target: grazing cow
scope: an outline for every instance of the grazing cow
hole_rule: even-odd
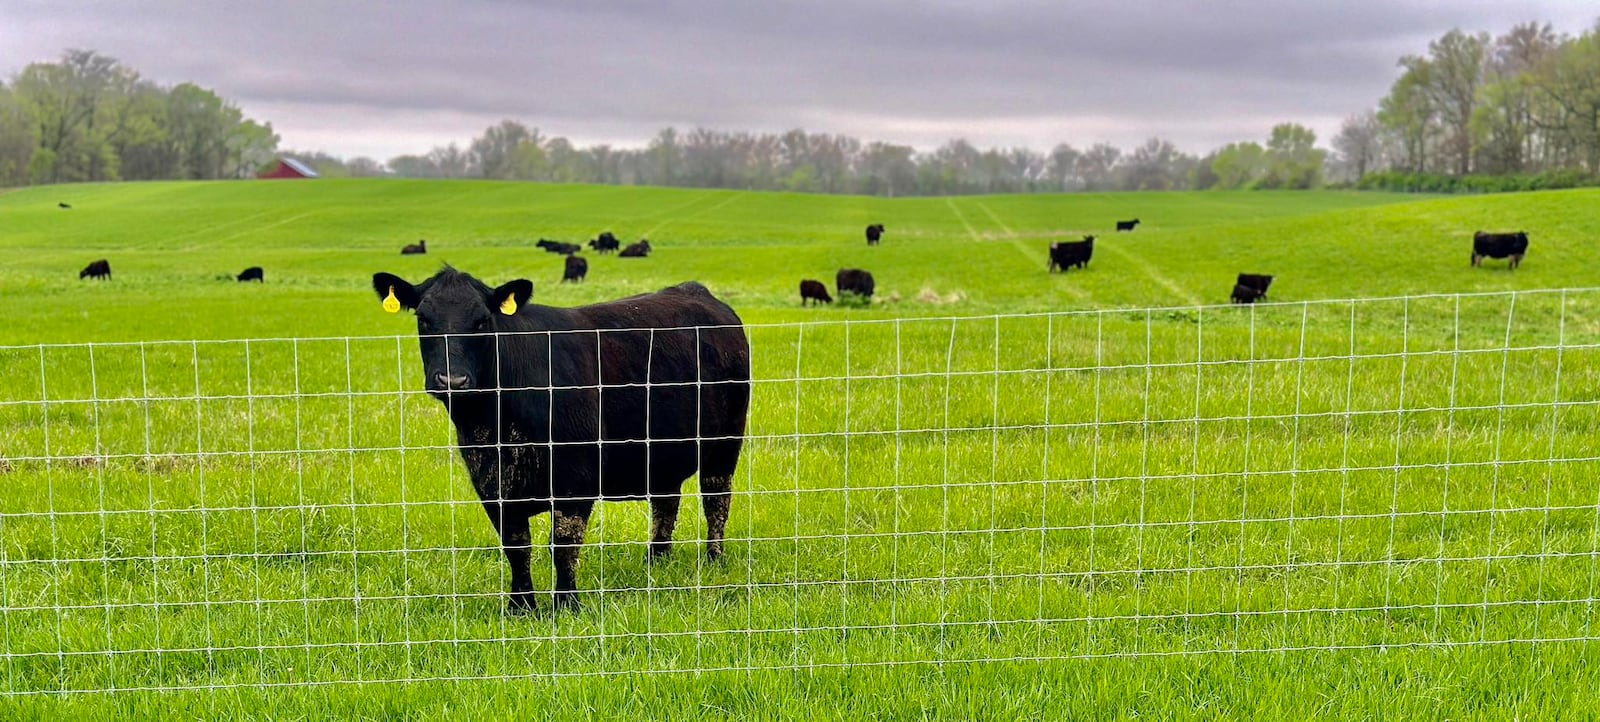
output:
[[[1125,231],[1132,232],[1141,221],[1138,218],[1126,221],[1116,221],[1116,231],[1120,232]]]
[[[586,259],[580,256],[572,255],[568,255],[565,259],[565,267],[562,282],[580,282],[585,280],[588,269],[588,265]]]
[[[237,275],[237,281],[242,282],[254,281],[264,283],[264,278],[263,269],[257,265],[246,269]]]
[[[57,206],[61,209],[70,209],[73,207],[69,204],[64,202],[59,202]]]
[[[520,613],[533,610],[530,518],[546,511],[552,513],[551,550],[555,573],[554,600],[556,609],[577,607],[576,571],[590,513],[596,500],[648,500],[653,508],[648,559],[669,553],[684,481],[698,471],[707,530],[705,556],[714,561],[721,556],[735,470],[742,447],[750,395],[750,352],[741,318],[703,286],[692,281],[656,292],[589,306],[560,308],[531,304],[532,283],[519,279],[494,288],[448,266],[416,287],[388,273],[374,274],[373,284],[387,311],[410,309],[416,312],[426,390],[444,405],[456,429],[458,449],[485,510],[500,539],[512,575],[508,612]]]
[[[108,260],[104,259],[100,259],[91,263],[80,272],[80,280],[87,278],[106,280],[111,279],[111,270]]]
[[[800,294],[802,298],[802,307],[806,306],[808,299],[814,305],[822,303],[832,303],[833,299],[828,293],[824,284],[816,280],[807,279],[800,282]]]
[[[1064,272],[1070,268],[1085,268],[1092,256],[1095,237],[1087,234],[1081,241],[1069,241],[1053,242],[1050,247],[1048,268],[1050,272]]]
[[[619,257],[629,258],[638,257],[647,257],[652,249],[650,242],[645,239],[641,239],[640,241],[629,245],[621,250]]]
[[[1504,233],[1493,233],[1478,231],[1475,235],[1471,263],[1472,267],[1481,266],[1482,259],[1486,257],[1496,259],[1509,258],[1509,268],[1513,270],[1517,268],[1525,254],[1528,246],[1528,240],[1526,232]]]
[[[419,240],[418,244],[412,244],[404,246],[401,251],[401,255],[421,255],[427,252],[425,240]]]
[[[599,253],[604,254],[617,251],[620,247],[620,243],[616,237],[609,230],[600,234],[597,238],[593,239],[588,242],[589,247]]]
[[[1266,298],[1268,289],[1273,279],[1272,275],[1240,273],[1238,276],[1231,295],[1231,302],[1247,304]]]
[[[870,299],[875,291],[875,280],[870,272],[859,269],[840,269],[836,275],[836,290],[842,296],[847,293],[855,294],[864,298]]]
[[[878,245],[884,231],[884,226],[880,224],[867,225],[865,232],[868,245]]]

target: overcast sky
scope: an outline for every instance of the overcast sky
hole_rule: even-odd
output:
[[[11,75],[30,62],[56,59],[65,48],[97,49],[168,85],[190,80],[240,104],[250,117],[270,121],[288,147],[385,158],[471,137],[506,117],[577,142],[639,146],[665,125],[776,132],[796,127],[931,148],[958,135],[981,145],[1024,145],[1044,150],[1063,140],[1082,147],[1104,140],[1127,148],[1158,135],[1196,153],[1236,139],[1263,139],[1272,124],[1289,119],[1313,126],[1324,141],[1344,116],[1373,105],[1396,76],[1395,61],[1453,27],[1499,34],[1517,22],[1540,19],[1573,34],[1593,24],[1600,11],[1594,0],[1236,0],[1071,2],[1064,0],[828,0],[782,3],[772,0],[374,0],[369,2],[273,0],[0,0],[0,73]]]

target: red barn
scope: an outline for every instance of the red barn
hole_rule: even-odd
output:
[[[272,167],[260,174],[257,178],[268,179],[318,178],[318,174],[315,170],[298,160],[286,156],[280,158]]]

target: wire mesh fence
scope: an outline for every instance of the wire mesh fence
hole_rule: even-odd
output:
[[[601,502],[592,516],[579,577],[585,605],[579,612],[506,615],[507,564],[460,460],[445,407],[425,392],[415,336],[43,345],[0,347],[0,606],[3,694],[587,675],[1593,640],[1600,538],[1600,292],[1573,290],[1260,305],[751,325],[752,403],[722,560],[702,555],[703,520],[685,512],[671,556],[646,563],[650,511],[645,503]],[[535,541],[534,589],[551,589],[551,559]]]

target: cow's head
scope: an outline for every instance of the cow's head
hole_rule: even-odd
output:
[[[498,379],[497,349],[494,334],[504,328],[504,320],[526,305],[534,290],[530,281],[519,279],[491,289],[477,279],[447,266],[434,276],[415,286],[392,274],[378,273],[373,276],[373,288],[389,312],[399,312],[402,308],[415,311],[427,390],[442,400],[448,393],[493,389]]]

